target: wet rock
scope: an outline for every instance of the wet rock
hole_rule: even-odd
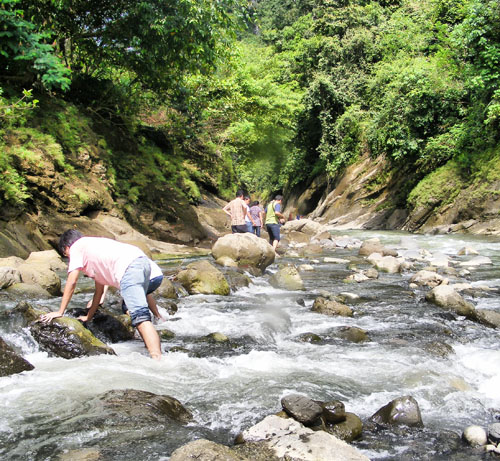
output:
[[[162,329],[158,331],[159,336],[162,341],[168,341],[174,339],[176,335],[175,334],[175,333],[170,330],[166,329]]]
[[[475,314],[474,319],[480,323],[493,328],[500,328],[500,312],[491,310],[483,309],[475,310]]]
[[[305,307],[305,300],[302,298],[298,298],[296,301],[297,304],[301,306]]]
[[[487,434],[485,429],[479,426],[475,425],[471,425],[466,428],[463,432],[462,437],[468,444],[474,447],[477,446],[481,446],[486,445],[487,441]]]
[[[15,283],[6,289],[7,292],[12,298],[21,300],[22,299],[47,299],[52,298],[52,295],[45,289],[38,285],[23,283]]]
[[[126,341],[134,339],[134,329],[132,325],[130,316],[122,314],[121,315],[117,315],[105,308],[99,308],[94,315],[91,321],[85,323],[85,327],[91,331],[97,338],[104,342],[108,341],[114,343]],[[75,317],[82,315],[86,315],[86,310],[75,310],[74,313]]]
[[[248,287],[251,283],[251,280],[249,276],[245,274],[234,271],[228,271],[224,274],[229,284],[232,291],[234,291],[244,287]]]
[[[426,300],[438,306],[455,312],[459,315],[465,316],[470,318],[474,316],[475,306],[469,302],[468,302],[449,285],[439,285],[426,294]]]
[[[278,288],[289,290],[304,290],[304,284],[298,272],[296,267],[292,265],[288,265],[286,266],[281,266],[277,272],[270,277],[269,282],[273,287]]]
[[[318,403],[307,397],[297,394],[294,394],[283,397],[281,400],[281,404],[284,411],[290,416],[301,423],[307,426],[313,425],[321,415],[323,412],[323,408]]]
[[[229,234],[222,237],[217,240],[212,249],[212,257],[216,260],[224,256],[228,257],[235,261],[240,268],[246,269],[250,267],[255,269],[262,273],[268,266],[274,262],[275,257],[275,253],[271,245],[264,239],[260,238],[253,234],[248,233],[242,234]]]
[[[454,351],[453,347],[443,342],[437,341],[435,341],[430,343],[425,346],[425,350],[426,350],[432,354],[440,357],[445,358],[454,353]]]
[[[173,315],[178,312],[178,307],[176,303],[175,302],[171,300],[157,299],[157,304],[158,308],[162,308],[166,310],[169,315]]]
[[[350,412],[346,412],[344,421],[339,422],[334,424],[327,424],[325,430],[329,433],[342,440],[346,442],[350,442],[360,437],[362,433],[363,428],[363,424],[360,418],[356,415]]]
[[[155,295],[160,296],[164,298],[171,299],[176,299],[178,296],[174,285],[171,280],[167,279],[169,278],[164,277],[161,284],[155,292],[154,291]]]
[[[363,342],[369,340],[368,335],[366,331],[358,327],[343,327],[340,332],[340,337],[354,343],[358,343]]]
[[[170,461],[184,461],[188,460],[207,461],[250,461],[250,459],[239,454],[232,449],[223,445],[203,439],[199,439],[189,443],[175,450],[170,457]]]
[[[444,277],[437,273],[437,272],[425,270],[421,270],[412,276],[409,283],[414,283],[420,286],[424,286],[435,287],[443,283]]]
[[[106,413],[106,420],[119,420],[123,418],[134,421],[140,421],[141,424],[148,423],[160,423],[166,420],[173,420],[182,424],[186,424],[192,421],[193,417],[190,411],[185,408],[179,400],[167,395],[159,395],[146,391],[131,389],[126,389],[122,390],[112,390],[98,396],[97,398]]]
[[[370,417],[370,421],[383,426],[400,425],[404,425],[412,427],[423,427],[423,424],[419,407],[417,402],[412,396],[405,396],[393,400],[383,407]]]
[[[267,417],[256,425],[242,432],[240,441],[247,443],[265,441],[279,458],[301,461],[336,460],[368,461],[368,458],[347,443],[324,431],[314,431],[305,427],[294,419],[284,419],[274,415]],[[334,453],[335,458],[331,458]]]
[[[500,423],[493,423],[488,426],[488,441],[493,444],[497,445],[500,444]]]
[[[177,275],[177,279],[190,294],[209,294],[228,295],[230,291],[229,285],[223,274],[209,262],[205,260],[202,260],[189,264],[186,268]]]
[[[326,423],[334,424],[342,422],[346,420],[346,416],[345,407],[344,403],[338,400],[331,400],[333,401],[324,402],[320,403],[323,409],[322,416]]]
[[[29,323],[29,328],[33,337],[39,344],[41,349],[46,351],[54,355],[68,359],[85,356],[105,354],[115,354],[113,350],[92,334],[79,320],[68,317],[62,317],[54,319],[49,325],[38,321],[41,314],[49,311],[37,309],[25,302],[17,304],[15,310],[23,315],[24,319]]]
[[[338,302],[334,300],[330,300],[320,296],[316,298],[311,309],[312,311],[327,315],[335,316],[339,316],[350,317],[353,315],[352,309],[346,305]]]
[[[21,283],[21,274],[19,270],[15,268],[9,267],[0,267],[0,289],[5,289],[12,285],[17,283]]]
[[[217,332],[213,332],[203,338],[206,341],[217,343],[228,343],[229,339],[225,334]]]
[[[312,343],[317,343],[322,341],[321,337],[318,335],[314,333],[309,333],[304,333],[300,335],[299,340],[303,342]]]
[[[28,371],[34,369],[34,366],[26,360],[23,357],[16,353],[14,349],[10,346],[0,337],[0,377],[8,376],[14,374],[20,373],[24,371]]]

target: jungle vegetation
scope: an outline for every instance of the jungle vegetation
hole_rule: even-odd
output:
[[[86,139],[78,131],[84,124],[101,133],[116,195],[136,204],[153,182],[176,191],[195,204],[204,188],[228,199],[240,185],[263,198],[325,173],[332,179],[363,154],[387,156],[398,171],[408,177],[408,189],[401,198],[411,207],[418,198],[411,190],[446,164],[465,183],[499,154],[500,128],[500,3],[496,0],[225,0],[147,0],[138,2],[127,0],[0,0],[0,202],[23,207],[30,195],[18,158],[31,154],[10,148],[9,140],[30,130],[31,139],[42,138],[59,147],[53,151],[60,169],[73,175],[71,153],[81,148]],[[132,144],[126,155],[105,132],[117,131]]]

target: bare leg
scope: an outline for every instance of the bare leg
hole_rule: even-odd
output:
[[[279,241],[278,240],[274,240],[273,243],[273,248],[276,252],[276,248],[278,247],[279,244]]]
[[[151,321],[146,321],[139,324],[137,328],[150,354],[153,359],[160,360],[161,356],[161,352],[160,339]]]
[[[165,320],[160,314],[157,307],[156,301],[152,294],[149,294],[146,296],[148,304],[148,307],[153,314],[155,318],[162,320]]]

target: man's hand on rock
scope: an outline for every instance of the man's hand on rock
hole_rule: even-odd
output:
[[[51,323],[51,321],[55,318],[63,317],[61,316],[63,315],[58,312],[49,312],[51,313],[44,314],[40,316],[40,321],[44,323]]]

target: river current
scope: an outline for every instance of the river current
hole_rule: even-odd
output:
[[[49,356],[39,348],[26,329],[20,329],[5,316],[0,319],[0,336],[20,350],[36,369],[0,379],[0,458],[6,460],[38,460],[71,459],[72,450],[95,447],[103,460],[167,460],[174,449],[192,440],[203,438],[230,445],[238,433],[281,409],[280,398],[290,393],[299,393],[317,400],[342,400],[347,410],[365,420],[394,398],[411,394],[418,402],[424,424],[424,429],[370,432],[352,444],[372,460],[486,460],[486,455],[462,445],[459,438],[463,429],[472,424],[486,426],[500,419],[500,331],[452,315],[424,301],[425,289],[410,290],[409,277],[425,264],[420,263],[411,271],[400,274],[381,273],[379,278],[349,285],[342,280],[352,272],[346,263],[324,263],[326,256],[351,260],[360,268],[370,267],[357,254],[357,250],[337,249],[317,256],[318,263],[304,258],[283,258],[279,261],[313,265],[315,270],[301,273],[307,290],[293,292],[272,288],[265,277],[252,277],[252,284],[225,297],[198,295],[180,298],[178,312],[156,326],[174,331],[175,338],[161,345],[167,350],[177,345],[193,352],[167,352],[159,363],[149,359],[141,341],[112,344],[118,356],[97,356],[68,360]],[[490,258],[493,264],[479,267],[462,279],[475,287],[488,286],[491,290],[478,290],[466,297],[479,309],[500,310],[500,239],[474,236],[423,236],[399,232],[341,232],[360,239],[379,237],[384,245],[398,249],[423,249],[447,255],[458,263],[470,257],[456,255],[461,248],[467,246]],[[112,389],[136,389],[173,396],[194,414],[194,422],[186,426],[106,426],[95,402],[97,396]],[[321,291],[354,293],[360,298],[348,302],[354,311],[353,318],[331,317],[311,312],[311,304]],[[370,340],[356,344],[341,338],[342,327],[356,326],[366,331]],[[229,336],[232,345],[211,345],[198,339],[215,331]],[[83,307],[90,295],[85,289],[74,297],[70,307]],[[437,342],[453,347],[451,355],[435,354],[430,346]],[[166,271],[192,261],[159,261]],[[0,311],[9,311],[16,304],[0,297]],[[305,333],[316,333],[322,340],[314,343],[301,340]],[[37,302],[57,309],[59,299]],[[89,286],[88,281],[81,281],[79,286]],[[278,269],[275,263],[267,271]]]

